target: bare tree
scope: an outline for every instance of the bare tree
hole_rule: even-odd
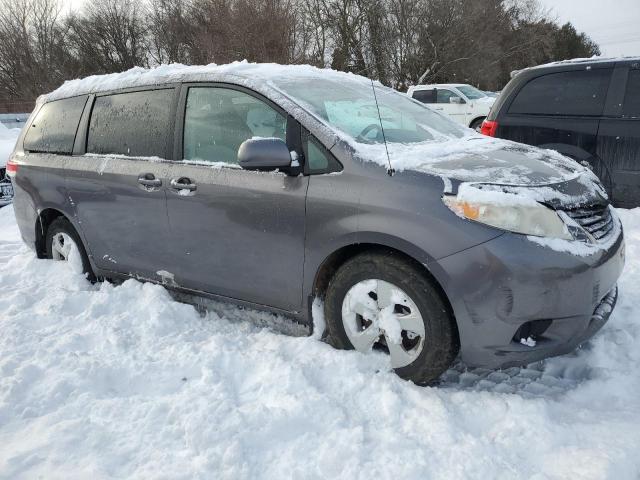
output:
[[[190,58],[197,63],[225,63],[236,60],[264,61],[287,63],[291,61],[295,49],[292,43],[296,38],[296,5],[290,0],[194,0],[190,14],[189,22],[193,31],[193,40],[190,46]]]
[[[192,7],[190,0],[150,0],[149,13],[147,23],[147,31],[149,35],[149,54],[153,62],[158,64],[165,63],[189,63],[191,59],[189,54],[193,44],[193,37],[189,22],[189,12]]]
[[[70,58],[65,48],[67,33],[60,19],[60,6],[57,0],[0,0],[0,95],[4,98],[34,98],[40,93],[58,85],[65,79]]]
[[[144,66],[148,65],[147,53],[149,49],[147,43],[146,28],[142,17],[144,6],[136,0],[90,0],[81,14],[75,15],[68,19],[71,34],[70,39],[70,44],[78,60],[82,74],[102,73],[125,70],[137,66]]]
[[[460,81],[495,90],[504,86],[512,70],[573,56],[588,56],[599,52],[597,45],[570,24],[559,26],[537,0],[332,0],[90,0],[83,10],[64,17],[57,0],[0,0],[0,100],[33,99],[40,93],[53,89],[66,79],[92,74],[120,71],[133,67],[175,62],[195,64],[222,63],[245,59],[258,62],[307,63],[365,75],[402,90],[415,83]]]

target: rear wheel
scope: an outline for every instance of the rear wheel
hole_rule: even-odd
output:
[[[88,257],[78,234],[69,221],[63,217],[58,217],[48,226],[46,237],[46,248],[47,258],[57,261],[65,261],[73,264],[78,271],[84,273],[90,281],[95,281],[96,279],[90,264]]]
[[[325,301],[325,316],[327,324],[327,339],[333,346],[343,349],[355,349],[363,353],[378,349],[388,353],[391,366],[399,376],[419,384],[427,384],[436,379],[450,366],[458,351],[458,338],[454,322],[438,290],[431,279],[411,263],[392,253],[376,253],[361,254],[349,260],[338,270],[328,286]]]

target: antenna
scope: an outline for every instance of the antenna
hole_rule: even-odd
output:
[[[381,117],[379,105],[377,100],[377,96],[375,90],[373,79],[370,79],[371,83],[377,110],[382,134],[385,147],[386,154],[389,166],[387,172],[389,176],[393,176],[395,172],[391,165],[391,163],[387,145],[382,119]]]

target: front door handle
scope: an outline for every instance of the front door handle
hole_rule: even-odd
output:
[[[176,179],[176,178],[172,179],[170,183],[172,188],[178,190],[182,190],[195,191],[197,187],[196,184],[186,177],[181,177]]]
[[[154,174],[150,173],[141,174],[138,178],[138,183],[146,187],[160,187],[162,184],[162,180],[155,178]]]

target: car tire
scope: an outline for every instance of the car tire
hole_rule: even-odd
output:
[[[486,117],[483,117],[476,119],[470,124],[470,128],[476,131],[476,132],[480,132],[480,131],[482,124]]]
[[[47,230],[45,239],[46,253],[46,257],[49,259],[61,260],[65,261],[69,259],[65,257],[58,252],[58,246],[65,241],[68,243],[69,239],[74,243],[80,256],[82,264],[82,272],[92,283],[97,280],[90,263],[88,256],[81,240],[77,232],[70,222],[65,217],[58,217],[52,221]]]
[[[327,288],[324,306],[326,325],[325,340],[338,349],[357,349],[363,352],[370,350],[367,343],[363,346],[358,335],[363,335],[371,329],[382,325],[383,311],[391,309],[407,309],[407,313],[398,313],[396,318],[409,318],[418,313],[422,321],[423,328],[422,337],[413,332],[403,330],[404,324],[399,321],[401,328],[400,343],[388,339],[389,332],[382,328],[382,335],[375,345],[380,348],[390,353],[392,367],[399,376],[420,385],[425,385],[434,381],[451,365],[459,350],[458,334],[454,319],[435,282],[417,266],[393,252],[365,252],[346,261],[333,276]],[[354,329],[352,322],[355,318],[349,307],[353,301],[352,292],[365,291],[370,288],[367,297],[375,301],[378,309],[377,320],[366,319],[364,315],[355,315],[356,322],[362,322]],[[393,295],[385,295],[389,298],[398,298],[399,292],[409,297],[409,304],[419,312],[413,312],[404,305],[385,306],[378,302],[378,294],[383,285],[390,285],[396,288]],[[394,366],[394,359],[389,344],[395,353],[401,347],[403,352],[412,354],[401,358],[412,359],[407,365]],[[369,340],[377,334],[377,330],[371,330]],[[378,289],[374,294],[373,285],[373,281]],[[418,324],[414,330],[421,330]],[[355,342],[360,348],[354,347]],[[421,344],[421,350],[416,350]]]

